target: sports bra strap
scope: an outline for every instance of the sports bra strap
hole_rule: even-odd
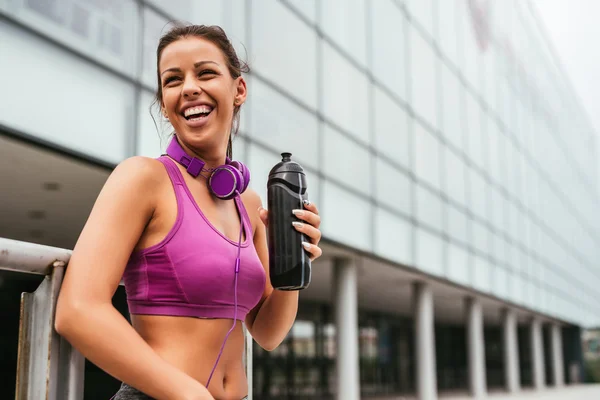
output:
[[[165,156],[161,156],[157,159],[166,167],[169,177],[174,185],[179,185],[184,186],[185,184],[183,180],[181,173],[175,164],[172,160]]]

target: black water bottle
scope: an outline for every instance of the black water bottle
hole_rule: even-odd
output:
[[[305,289],[310,284],[311,276],[311,266],[310,255],[304,248],[301,242],[309,242],[308,237],[295,229],[292,224],[293,221],[301,221],[292,213],[293,209],[303,209],[303,201],[307,199],[307,183],[303,168],[297,163],[291,160],[291,153],[282,153],[282,161],[276,164],[270,171],[267,184],[268,204],[268,239],[270,278],[272,286],[279,290],[298,290]]]

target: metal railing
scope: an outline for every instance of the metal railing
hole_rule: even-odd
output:
[[[39,399],[54,400],[83,400],[84,366],[84,357],[54,330],[54,318],[57,300],[66,267],[71,255],[71,251],[46,246],[0,238],[0,269],[23,273],[43,275],[44,279],[34,293],[22,293],[21,299],[15,400]]]
[[[34,293],[22,293],[21,299],[15,400],[43,399],[48,400],[83,400],[85,358],[54,330],[54,322],[57,300],[66,268],[71,256],[71,250],[0,238],[0,269],[20,273],[41,275],[45,277]],[[252,400],[252,336],[245,330],[246,343],[244,360],[248,380],[249,394],[248,398]]]

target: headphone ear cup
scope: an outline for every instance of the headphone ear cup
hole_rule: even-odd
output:
[[[212,194],[219,199],[228,200],[234,198],[237,192],[239,192],[239,187],[243,181],[243,177],[240,171],[230,165],[222,165],[213,171],[209,178],[209,188]]]
[[[238,181],[238,190],[240,194],[244,192],[247,188],[249,184],[250,180],[250,172],[248,168],[242,163],[238,161],[231,161],[229,165],[233,166],[236,169],[240,172],[242,180]]]

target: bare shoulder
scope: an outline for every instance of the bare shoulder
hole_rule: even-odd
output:
[[[153,158],[141,156],[132,156],[120,162],[110,175],[116,178],[126,180],[138,187],[147,185],[151,186],[164,180],[166,173],[165,169],[161,162]]]
[[[137,211],[145,211],[146,215],[151,214],[156,204],[158,188],[165,184],[168,180],[168,176],[164,167],[160,161],[152,158],[140,156],[134,156],[124,160],[117,165],[110,175],[97,199],[95,207],[104,210],[110,205],[110,208],[115,207],[123,207]]]

